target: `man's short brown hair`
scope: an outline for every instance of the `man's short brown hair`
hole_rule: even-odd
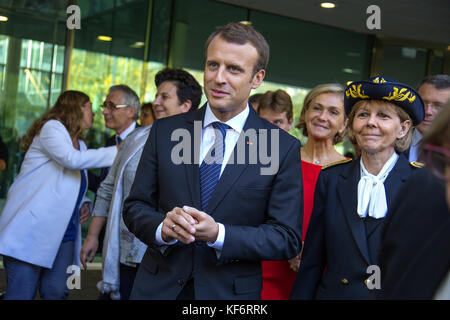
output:
[[[268,91],[262,95],[259,101],[258,110],[259,114],[262,110],[266,110],[268,109],[280,114],[286,111],[286,116],[288,120],[292,119],[293,113],[293,106],[291,98],[288,93],[283,90],[279,89],[275,91]]]
[[[230,43],[234,43],[238,44],[243,45],[249,42],[254,46],[258,53],[258,59],[253,71],[254,76],[258,71],[266,69],[268,63],[270,50],[267,42],[263,36],[251,26],[240,23],[229,23],[226,25],[221,27],[210,35],[207,40],[205,46],[205,55],[206,55],[208,47],[211,42],[216,36],[220,36],[224,40]]]

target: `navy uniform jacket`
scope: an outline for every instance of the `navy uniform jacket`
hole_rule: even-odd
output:
[[[298,275],[291,293],[291,299],[370,299],[375,298],[377,289],[369,290],[365,282],[372,274],[366,273],[368,266],[378,264],[378,254],[382,227],[386,218],[378,219],[371,218],[361,219],[357,213],[357,189],[360,176],[360,158],[351,162],[343,163],[324,169],[319,176],[315,191],[314,206],[307,232]],[[400,188],[408,178],[413,170],[405,156],[401,154],[396,164],[384,182],[388,207]]]
[[[425,168],[414,173],[404,187],[400,190],[399,195],[393,205],[383,233],[380,254],[380,261],[382,290],[379,299],[432,299],[442,281],[450,270],[450,211],[445,199],[445,187],[444,182],[435,177]]]
[[[257,129],[268,129],[269,150],[271,150],[271,128],[279,133],[279,171],[273,175],[261,175],[260,169],[269,165],[249,164],[249,153],[258,152],[259,144],[245,143],[246,164],[227,164],[205,210],[203,210],[225,226],[225,239],[219,258],[215,250],[202,241],[187,245],[180,242],[170,246],[162,253],[155,239],[156,230],[165,217],[166,213],[176,207],[191,206],[201,210],[199,172],[199,163],[174,165],[170,152],[180,141],[171,141],[171,134],[176,129],[185,128],[196,141],[191,144],[191,156],[198,155],[202,124],[200,124],[200,134],[194,135],[194,121],[203,122],[206,106],[198,110],[158,120],[153,125],[142,155],[130,193],[124,204],[123,216],[126,225],[148,248],[139,267],[131,296],[132,299],[176,299],[188,279],[193,278],[195,299],[260,299],[262,284],[261,260],[284,260],[294,257],[300,251],[303,196],[299,141],[279,128],[260,118],[252,108],[242,130],[256,129],[257,135],[261,135]],[[237,144],[241,142],[242,133]]]

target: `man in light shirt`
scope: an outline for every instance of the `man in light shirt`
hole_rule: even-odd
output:
[[[206,59],[204,77],[204,91],[208,101],[201,109],[155,121],[144,149],[129,196],[125,201],[123,214],[125,225],[148,247],[138,270],[130,299],[260,299],[262,286],[261,260],[282,260],[294,257],[300,250],[301,238],[302,186],[300,158],[300,142],[282,130],[260,118],[248,102],[251,90],[258,88],[264,78],[269,55],[269,47],[263,36],[251,27],[237,23],[230,23],[211,34],[206,43]],[[266,173],[268,162],[253,158],[261,154],[270,155],[269,161],[278,164],[274,172]]]
[[[450,75],[440,74],[432,76],[426,77],[422,82],[418,89],[418,92],[424,103],[425,109],[425,120],[417,126],[413,131],[413,135],[410,149],[406,151],[410,162],[417,161],[419,160],[419,146],[423,136],[434,119],[446,102],[450,100]]]
[[[107,128],[112,130],[116,133],[106,140],[105,146],[119,145],[136,127],[136,121],[139,115],[140,103],[139,98],[135,92],[129,87],[125,85],[114,85],[109,88],[108,93],[102,106],[102,113],[104,117],[105,125]],[[107,176],[109,169],[105,167],[101,169],[99,177],[89,171],[89,189],[95,193],[96,193],[100,184]]]

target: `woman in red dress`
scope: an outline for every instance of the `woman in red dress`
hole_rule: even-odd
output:
[[[343,101],[344,97],[344,89],[341,85],[332,83],[319,85],[311,90],[305,98],[299,121],[296,127],[303,130],[303,134],[308,138],[307,143],[301,148],[302,170],[304,197],[302,241],[304,241],[307,228],[312,211],[315,185],[319,174],[322,167],[340,161],[347,161],[347,159],[335,150],[334,145],[343,140],[346,124],[346,119]],[[262,300],[288,300],[292,287],[297,275],[301,254],[300,252],[298,256],[288,261],[263,261],[262,265],[263,273],[263,288],[261,296]]]

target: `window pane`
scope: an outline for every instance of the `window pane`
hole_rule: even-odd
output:
[[[185,67],[200,70],[204,68],[204,62],[205,58],[204,51],[204,46],[207,39],[210,34],[219,27],[231,21],[239,21],[246,20],[247,14],[247,10],[239,7],[207,0],[199,0],[195,1],[176,1],[175,18],[174,18],[172,46],[172,65],[175,67]]]
[[[269,43],[271,50],[270,58],[267,70],[267,80],[278,83],[288,83],[301,87],[307,87],[311,88],[321,83],[337,82],[343,84],[350,80],[369,78],[369,37],[353,32],[302,21],[256,11],[251,11],[250,18],[254,27],[263,34]]]
[[[416,87],[421,81],[425,75],[427,59],[427,52],[425,49],[404,47],[405,46],[391,45],[383,45],[383,57],[381,65],[381,74],[414,87]]]

